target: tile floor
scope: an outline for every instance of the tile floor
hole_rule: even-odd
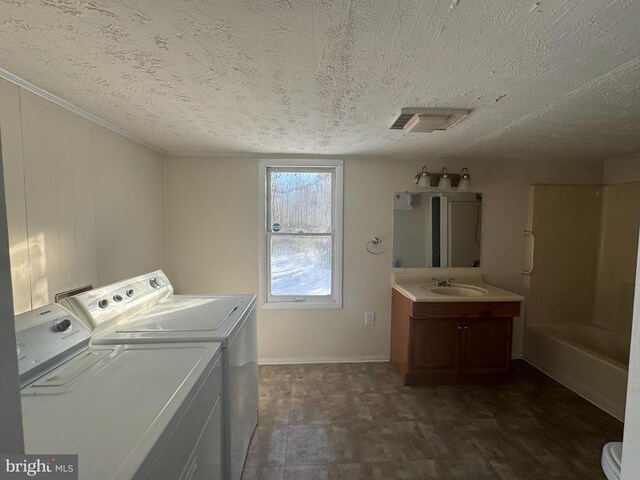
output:
[[[599,463],[601,448],[608,441],[622,439],[622,424],[524,362],[518,361],[514,363],[511,381],[507,384],[488,386],[453,386],[403,387],[389,363],[289,365],[260,367],[260,407],[258,425],[251,443],[243,475],[244,480],[267,479],[292,480],[367,479],[496,479],[500,480],[531,479],[604,479]]]

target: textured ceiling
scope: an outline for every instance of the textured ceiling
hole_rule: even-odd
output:
[[[482,159],[598,160],[640,151],[640,3],[636,0],[422,0],[116,0],[0,0],[0,66],[168,152],[414,155]],[[387,122],[403,106],[461,107],[474,109],[467,119],[447,133],[419,134],[387,130]]]

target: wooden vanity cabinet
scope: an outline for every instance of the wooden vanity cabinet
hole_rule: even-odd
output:
[[[414,302],[393,288],[392,294],[391,361],[406,385],[437,383],[478,383],[503,382],[507,380],[511,359],[512,319],[520,314],[520,302]]]

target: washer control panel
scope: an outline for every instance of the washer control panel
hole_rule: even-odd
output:
[[[173,288],[165,274],[160,269],[147,274],[105,286],[63,299],[61,303],[66,306],[95,331],[99,327],[106,328],[110,325],[119,324],[142,310],[160,302],[173,293]]]
[[[91,334],[87,327],[74,315],[58,304],[50,304],[16,316],[15,320],[17,349],[20,383],[24,385],[46,373],[87,347],[91,338]]]

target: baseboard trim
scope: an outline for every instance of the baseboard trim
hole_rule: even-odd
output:
[[[263,357],[259,358],[258,363],[261,365],[273,365],[296,364],[330,363],[359,363],[382,362],[390,362],[390,357],[386,355],[381,356],[346,356],[342,357],[330,356],[308,357]]]

